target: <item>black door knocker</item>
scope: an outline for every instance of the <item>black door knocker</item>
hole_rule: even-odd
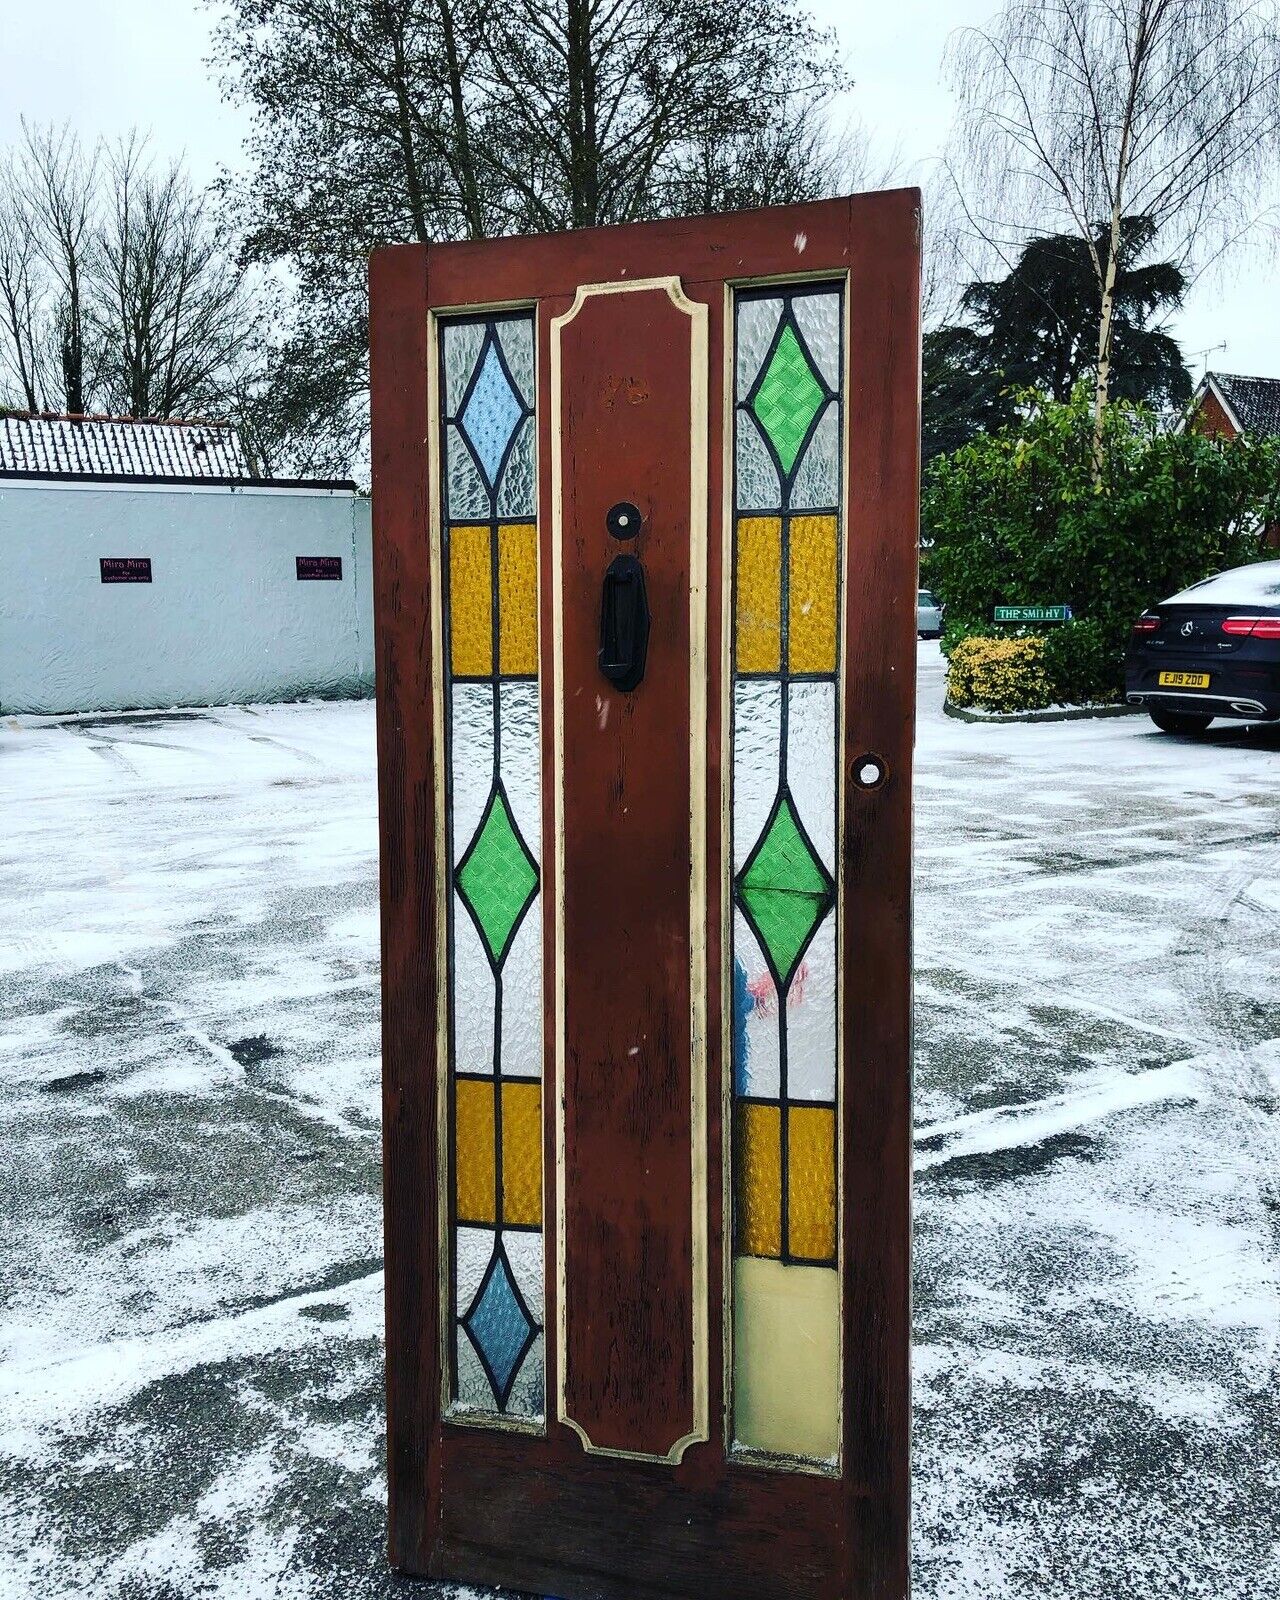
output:
[[[630,692],[640,684],[644,675],[650,626],[650,618],[643,567],[635,555],[621,554],[614,558],[605,574],[602,593],[599,667],[604,676],[620,690]]]

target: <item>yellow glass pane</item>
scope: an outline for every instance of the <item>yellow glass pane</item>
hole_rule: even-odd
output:
[[[832,673],[836,670],[837,522],[834,516],[797,516],[791,520],[789,532],[789,612],[788,617],[789,665],[792,672]]]
[[[773,1260],[741,1258],[734,1261],[734,1371],[733,1416],[735,1443],[752,1449],[829,1463],[838,1455],[839,1284],[834,1268],[783,1264]]]
[[[789,1139],[788,1154],[788,1182],[789,1254],[809,1260],[834,1262],[836,1246],[835,1137],[835,1107],[819,1106],[792,1106],[788,1108]]]
[[[535,525],[529,523],[501,527],[498,532],[499,548],[499,648],[500,672],[505,675],[532,675],[537,673],[537,546]]]
[[[516,1225],[539,1226],[542,1219],[542,1127],[540,1083],[535,1080],[505,1080],[502,1085],[502,1156],[504,1221]]]
[[[495,1219],[495,1101],[493,1080],[458,1079],[455,1083],[456,1104],[455,1143],[457,1213],[459,1222],[492,1224]]]
[[[781,1181],[780,1112],[777,1106],[740,1102],[736,1108],[737,1134],[735,1157],[737,1176],[737,1249],[745,1255],[778,1257],[781,1253]]]
[[[780,669],[781,631],[780,604],[781,576],[781,525],[779,517],[749,517],[739,519],[737,526],[736,595],[736,663],[738,672],[776,672]]]
[[[492,583],[489,528],[482,526],[455,526],[448,533],[450,571],[449,620],[452,645],[451,668],[454,675],[485,676],[492,671]]]

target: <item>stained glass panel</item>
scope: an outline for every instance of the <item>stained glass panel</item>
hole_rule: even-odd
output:
[[[440,366],[445,654],[447,864],[448,884],[449,1140],[455,1222],[450,1239],[453,1323],[449,1362],[451,1407],[483,1421],[543,1416],[542,1065],[541,813],[533,326],[531,314],[449,320],[441,325]]]
[[[733,727],[731,819],[732,956],[730,1037],[733,1096],[733,1288],[732,1439],[739,1448],[827,1464],[837,1455],[839,1329],[837,1091],[839,998],[837,816],[839,716],[843,390],[842,290],[807,285],[764,293],[740,292],[735,301],[735,512],[733,532]]]

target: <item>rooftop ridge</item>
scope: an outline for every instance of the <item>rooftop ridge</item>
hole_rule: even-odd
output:
[[[231,428],[235,425],[228,418],[135,416],[92,413],[63,413],[34,411],[0,406],[0,420],[48,422],[123,424],[157,426]]]

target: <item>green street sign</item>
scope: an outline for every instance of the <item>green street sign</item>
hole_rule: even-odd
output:
[[[1039,606],[995,606],[993,620],[997,623],[1029,623],[1066,622],[1072,619],[1072,611],[1069,605],[1043,605]]]

